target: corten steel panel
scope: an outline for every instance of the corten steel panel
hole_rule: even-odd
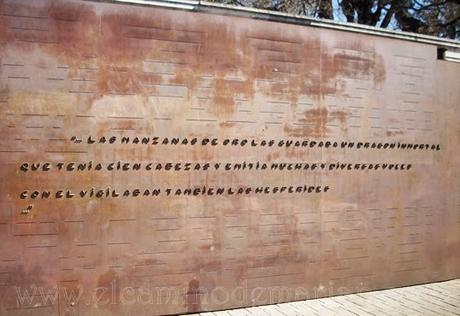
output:
[[[442,280],[460,276],[459,137],[460,65],[437,60],[435,46],[384,38],[243,18],[156,8],[75,1],[0,1],[0,107],[1,111],[0,172],[0,312],[4,315],[42,314],[75,315],[166,314],[210,310],[294,300]],[[196,145],[152,144],[154,137],[164,138],[197,139]],[[288,193],[286,186],[329,186],[327,192]],[[224,194],[188,195],[186,188],[225,188]],[[301,170],[272,170],[275,163],[302,163]],[[379,148],[387,144],[423,144],[423,149]],[[130,163],[128,170],[107,170],[109,163]],[[243,162],[269,166],[225,170]],[[99,196],[98,190],[110,188],[121,195]],[[165,170],[166,163],[182,163],[181,170]],[[308,141],[308,147],[286,145],[286,141]],[[134,144],[134,137],[150,137],[149,144]],[[86,163],[85,170],[72,170],[70,163]],[[361,164],[358,169],[341,169],[341,164]],[[239,187],[253,191],[230,195],[228,187],[237,192]],[[256,187],[269,187],[269,193],[255,193]],[[262,146],[262,140],[275,140],[274,146]],[[225,139],[239,140],[238,145],[226,144]],[[355,142],[354,146],[342,148],[342,142]],[[369,143],[369,148],[358,148],[358,142]],[[134,162],[142,164],[140,170],[132,170]],[[128,144],[120,143],[123,136],[131,138]],[[193,170],[183,170],[188,162]]]

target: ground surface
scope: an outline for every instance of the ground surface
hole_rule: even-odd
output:
[[[230,310],[208,313],[195,314],[195,315],[218,316],[248,315],[252,316],[256,315],[267,316],[314,315],[425,315],[460,315],[460,279],[450,281],[393,289],[325,298],[264,306]]]

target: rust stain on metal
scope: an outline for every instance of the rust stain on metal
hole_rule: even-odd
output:
[[[194,279],[189,282],[188,290],[186,294],[187,296],[187,312],[198,312],[201,310],[200,293],[200,282]]]
[[[284,130],[289,136],[300,137],[324,137],[328,136],[327,127],[329,123],[336,121],[344,128],[346,124],[347,113],[343,111],[333,111],[329,112],[327,108],[319,108],[306,111],[304,114],[305,117],[297,121],[303,125],[300,127],[295,127],[285,126]]]

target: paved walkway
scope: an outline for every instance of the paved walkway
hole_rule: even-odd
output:
[[[230,310],[208,313],[195,314],[195,315],[212,316],[238,316],[245,315],[252,316],[256,315],[265,316],[318,315],[336,315],[340,316],[345,315],[432,315],[460,315],[460,279],[448,281],[394,289],[355,294],[318,299],[264,306]]]

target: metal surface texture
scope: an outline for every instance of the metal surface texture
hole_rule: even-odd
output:
[[[10,1],[0,1],[0,182],[0,315],[158,315],[214,310],[312,298],[443,280],[460,276],[460,149],[460,64],[439,59],[435,45],[271,21],[155,7],[83,1]]]
[[[213,2],[186,0],[114,0],[114,2],[121,3],[125,3],[148,6],[157,6],[217,14],[232,16],[248,17],[249,18],[303,25],[344,31],[378,36],[397,39],[401,39],[453,49],[460,49],[460,41],[422,34],[405,32],[360,24],[323,19],[302,15],[297,15],[276,11],[229,5]]]

